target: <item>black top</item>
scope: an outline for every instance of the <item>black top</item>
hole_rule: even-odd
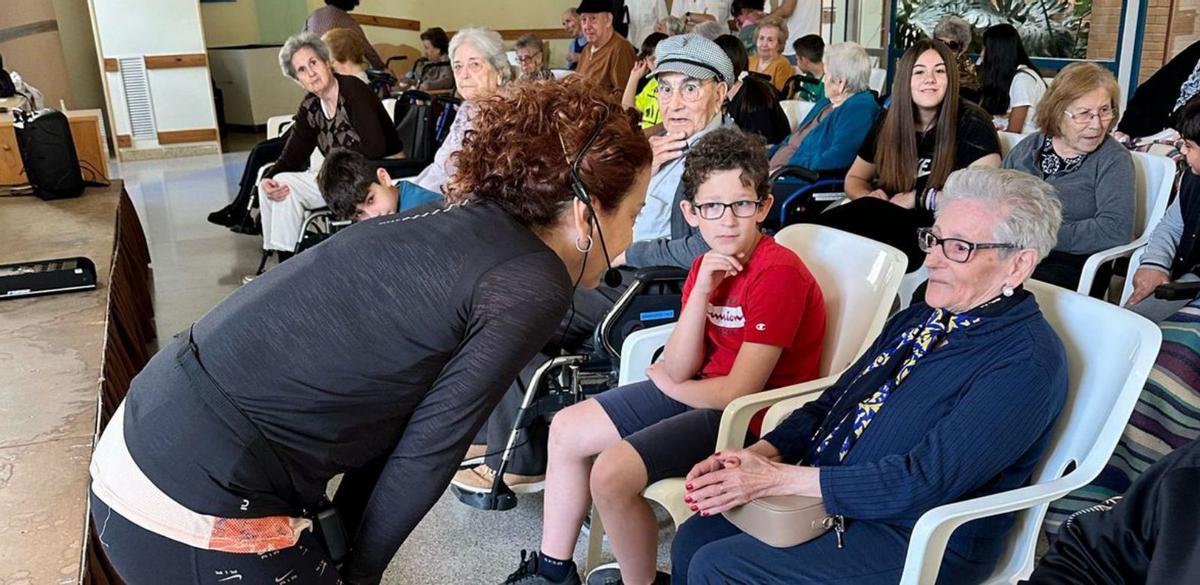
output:
[[[562,261],[537,236],[494,205],[473,203],[444,210],[387,217],[358,223],[237,290],[194,324],[194,338],[203,367],[265,438],[282,463],[304,504],[320,498],[332,476],[382,460],[387,461],[362,519],[346,575],[379,575],[412,529],[443,492],[472,438],[521,368],[546,343],[569,306],[572,284]],[[285,496],[276,491],[249,447],[196,398],[197,390],[175,362],[176,342],[156,355],[132,384],[126,403],[125,437],[134,460],[159,489],[193,511],[224,517],[261,517],[295,512]]]
[[[1001,154],[999,140],[990,116],[980,107],[972,103],[960,100],[954,169],[965,168],[979,159],[990,154]],[[926,183],[932,168],[932,161],[936,145],[937,129],[936,124],[927,131],[917,133],[918,161],[919,166],[915,191],[919,195],[926,191]],[[863,142],[857,156],[866,162],[874,164],[877,137],[887,115],[880,117],[875,126]]]
[[[1135,138],[1153,135],[1169,127],[1176,102],[1180,96],[1182,87],[1194,70],[1200,58],[1200,42],[1195,42],[1174,57],[1147,80],[1137,87],[1129,101],[1118,125],[1118,130]]]
[[[747,132],[758,134],[770,145],[777,144],[789,136],[790,124],[780,104],[775,90],[769,81],[764,81],[753,76],[747,76],[740,91],[726,104],[726,110],[739,128]]]
[[[339,85],[337,108],[332,119],[326,118],[320,99],[313,93],[306,94],[299,107],[282,152],[277,161],[264,176],[272,177],[281,172],[295,172],[307,169],[313,149],[318,148],[324,156],[333,148],[340,147],[358,151],[369,159],[381,159],[401,151],[403,146],[397,134],[393,123],[378,97],[369,86],[356,77],[333,74]]]
[[[1200,577],[1200,541],[1197,537],[1200,524],[1200,508],[1196,502],[1196,486],[1200,484],[1200,443],[1194,441],[1180,447],[1147,469],[1130,487],[1118,503],[1110,509],[1079,514],[1061,529],[1058,537],[1026,583],[1037,585],[1062,585],[1123,583],[1153,585],[1171,585],[1196,582]]]

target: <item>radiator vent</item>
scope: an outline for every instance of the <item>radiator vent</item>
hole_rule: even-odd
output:
[[[143,56],[118,58],[119,70],[124,91],[125,103],[130,121],[132,138],[139,140],[157,140],[157,133],[151,95]]]

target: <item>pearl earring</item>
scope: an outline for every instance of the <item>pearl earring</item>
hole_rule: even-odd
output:
[[[1011,297],[1014,293],[1014,289],[1005,283],[1002,289],[1003,296],[1007,297]]]

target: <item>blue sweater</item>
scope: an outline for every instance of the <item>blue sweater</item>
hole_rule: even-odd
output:
[[[1066,397],[1068,378],[1064,346],[1042,315],[1032,295],[1004,313],[950,335],[946,344],[925,357],[885,404],[840,465],[820,467],[821,491],[827,511],[855,520],[877,521],[909,530],[923,513],[940,505],[1024,486],[1042,455]],[[791,414],[780,426],[763,438],[782,452],[785,461],[796,462],[806,451],[812,436],[844,388],[884,347],[895,342],[902,332],[925,321],[932,311],[926,304],[918,304],[896,315],[870,349],[821,397]],[[969,550],[973,541],[1003,539],[1013,521],[1010,514],[969,523],[955,531],[949,546],[958,551]]]
[[[881,110],[871,92],[863,91],[850,96],[841,106],[832,110],[826,119],[812,129],[789,160],[787,164],[816,171],[848,169],[852,164],[862,143],[874,125]],[[802,128],[817,116],[831,102],[827,97],[816,103],[807,116],[796,128]],[[777,146],[772,149],[771,154],[778,150]]]

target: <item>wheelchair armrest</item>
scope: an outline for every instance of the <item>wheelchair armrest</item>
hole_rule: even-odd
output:
[[[638,269],[635,273],[634,278],[638,281],[644,284],[648,284],[656,282],[673,281],[685,281],[688,275],[688,270],[683,268],[671,266],[653,266]]]
[[[770,174],[768,181],[770,184],[782,176],[793,176],[811,183],[816,182],[821,177],[818,173],[809,169],[797,166],[789,165],[780,167]]]
[[[1172,301],[1185,300],[1193,300],[1200,292],[1200,281],[1192,282],[1172,282],[1156,287],[1154,293],[1154,297],[1159,299]]]

